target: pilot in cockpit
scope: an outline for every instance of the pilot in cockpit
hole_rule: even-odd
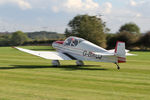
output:
[[[78,38],[71,37],[69,38],[65,41],[64,45],[69,46],[76,46],[83,40],[79,40]]]

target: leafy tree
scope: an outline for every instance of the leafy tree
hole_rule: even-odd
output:
[[[117,34],[107,37],[107,47],[108,45],[107,49],[113,49],[115,46],[117,41],[122,41],[126,43],[126,48],[128,48],[128,49],[134,46],[134,42],[135,44],[136,42],[137,41],[139,37],[135,34],[132,34],[128,32],[124,31],[125,32],[121,32]]]
[[[20,45],[27,41],[28,39],[27,35],[25,34],[21,31],[17,31],[16,33],[15,31],[12,35],[12,36],[11,40],[13,45]]]
[[[106,39],[105,32],[109,29],[105,27],[105,23],[101,20],[102,19],[97,17],[97,16],[82,15],[78,15],[74,17],[73,20],[72,20],[68,23],[69,29],[67,28],[65,32],[65,35],[68,36],[77,36],[83,38],[92,42],[100,46],[104,47],[106,46],[105,41],[106,43]]]
[[[9,34],[1,34],[0,37],[0,46],[7,46],[11,45],[11,40],[10,42],[11,38],[11,35]]]
[[[139,37],[135,34],[131,34],[130,32],[122,32],[118,34],[117,35],[117,39],[118,41],[122,41],[126,43],[126,47],[128,48],[133,47],[133,44],[137,41]]]
[[[130,23],[132,22],[128,23],[127,23],[121,26],[119,30],[119,32],[124,32],[124,31],[135,34],[140,34],[140,28],[134,23]]]
[[[27,33],[28,37],[32,39],[33,40],[43,40],[56,39],[56,40],[60,39],[64,39],[65,37],[65,35],[63,34],[61,34],[54,32],[41,31],[39,32],[29,32]]]
[[[139,43],[141,47],[145,49],[150,48],[150,31],[148,32],[142,36],[141,37],[139,40],[138,45]]]
[[[114,49],[115,47],[115,46],[117,39],[117,34],[107,34],[106,41],[107,39],[107,49]]]

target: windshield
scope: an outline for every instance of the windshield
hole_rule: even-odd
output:
[[[70,37],[66,39],[64,45],[71,46],[76,46],[84,40],[76,37]]]

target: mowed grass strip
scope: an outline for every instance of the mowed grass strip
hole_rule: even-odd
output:
[[[79,67],[75,65],[75,61],[61,61],[62,66],[56,67],[51,66],[51,61],[34,56],[17,50],[13,48],[7,47],[1,47],[0,50],[0,100],[149,100],[150,98],[150,52],[131,52],[138,55],[134,56],[127,57],[127,63],[123,64],[120,64],[121,70],[117,70],[115,65],[110,63],[85,62],[86,66]],[[55,50],[49,46],[24,46],[23,48],[46,51],[51,50]]]

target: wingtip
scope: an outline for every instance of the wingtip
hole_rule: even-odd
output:
[[[12,46],[12,48],[17,48],[14,46]]]

